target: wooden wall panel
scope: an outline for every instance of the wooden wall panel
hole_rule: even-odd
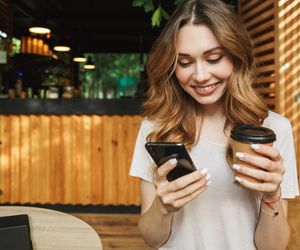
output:
[[[239,0],[239,13],[249,32],[253,39],[255,46],[255,53],[258,66],[259,75],[258,82],[256,86],[259,92],[263,96],[270,108],[284,115],[291,121],[293,128],[297,161],[298,165],[298,181],[300,172],[300,0],[266,0],[268,1],[261,0],[245,1]],[[289,202],[289,222],[291,229],[291,239],[288,250],[293,250],[300,249],[300,217],[299,213],[300,203],[300,197]]]
[[[119,205],[140,204],[139,189],[139,182],[137,178],[129,177],[129,168],[136,138],[142,116],[107,116],[87,115],[79,116],[74,115],[66,116],[33,116],[0,115],[0,189],[2,193],[0,203],[83,204],[102,204],[106,205],[110,204]]]
[[[22,187],[22,191],[20,199],[21,203],[28,203],[30,200],[30,190],[29,186],[30,182],[30,165],[31,161],[30,156],[30,130],[28,129],[30,126],[30,117],[28,116],[21,115],[20,118],[20,131],[21,135],[20,140],[20,155],[22,156],[22,160],[20,161],[21,171],[21,181],[20,186]],[[5,136],[0,131],[1,140]],[[1,154],[2,158],[5,155]],[[2,123],[0,120],[0,127]],[[46,159],[45,162],[47,161]],[[1,168],[2,171],[2,166]]]
[[[278,31],[279,35],[278,40],[279,47],[278,48],[278,62],[279,78],[277,92],[277,103],[278,111],[288,117],[293,126],[296,152],[298,164],[298,180],[299,182],[300,166],[300,1],[296,0],[294,1],[280,1],[277,6],[278,10]],[[299,198],[289,203],[289,222],[291,230],[291,240],[289,246],[289,250],[296,250],[300,249],[300,216],[299,212],[300,206],[300,198]]]
[[[1,169],[0,174],[1,178],[0,182],[1,188],[1,197],[5,200],[9,200],[11,197],[11,177],[10,156],[10,121],[11,120],[6,117],[0,116],[0,120],[1,124],[0,123],[1,142],[0,153],[1,151],[0,164]],[[7,136],[2,136],[5,135]]]
[[[256,59],[258,69],[258,81],[255,85],[258,92],[262,95],[270,109],[274,110],[276,109],[275,92],[274,84],[277,76],[275,54],[276,41],[275,36],[275,27],[276,23],[275,14],[275,0],[270,0],[266,1],[262,0],[257,0],[253,1],[239,1],[239,14],[253,40],[255,48],[254,52]]]
[[[103,180],[104,177],[103,172],[103,168],[105,165],[102,159],[103,159],[103,148],[102,150],[103,132],[102,128],[103,126],[103,120],[101,116],[97,116],[95,115],[93,116],[92,117],[92,123],[91,125],[93,129],[92,128],[91,138],[92,142],[91,161],[91,171],[93,175],[91,179],[91,188],[92,204],[99,204],[103,199],[103,195],[104,187],[103,182],[97,180]]]

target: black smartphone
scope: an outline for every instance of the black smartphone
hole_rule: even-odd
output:
[[[172,181],[180,177],[190,173],[196,170],[196,168],[188,152],[183,143],[177,142],[146,142],[145,147],[148,152],[158,167],[165,163],[167,161],[173,158],[177,158],[177,164],[175,168],[168,173],[167,178],[168,181]]]

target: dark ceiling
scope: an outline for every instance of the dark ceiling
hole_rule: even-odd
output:
[[[73,50],[78,48],[83,52],[91,52],[95,53],[100,52],[146,52],[150,49],[151,45],[157,36],[161,28],[153,28],[151,25],[151,13],[145,13],[143,7],[132,7],[132,0],[30,0],[11,0],[13,11],[13,32],[14,36],[19,37],[28,33],[28,28],[33,21],[37,19],[46,21],[52,30],[52,42],[61,39],[70,44]],[[174,4],[175,0],[165,0],[160,2],[164,8],[170,13],[174,10],[175,6]],[[236,2],[233,0],[223,0],[226,2]],[[159,1],[153,0],[157,3]]]
[[[151,27],[151,13],[145,13],[143,8],[139,7],[132,7],[132,0],[86,0],[82,1],[70,0],[11,0],[13,9],[14,20],[13,29],[14,36],[19,37],[27,33],[28,28],[33,21],[37,19],[46,21],[53,31],[53,40],[60,39],[69,42],[72,47],[78,47],[84,52],[133,52],[148,51],[153,41],[158,35],[159,29]],[[173,0],[164,1],[170,11],[174,8]]]

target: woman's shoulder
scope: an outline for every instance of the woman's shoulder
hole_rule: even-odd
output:
[[[282,115],[274,112],[273,111],[269,111],[268,117],[265,120],[263,124],[263,126],[273,129],[273,130],[282,133],[280,132],[289,131],[291,128],[291,124],[289,120],[289,119]]]
[[[148,119],[146,116],[142,121],[141,123],[141,127],[140,128],[144,135],[145,134],[149,134],[152,129],[153,131],[153,129],[157,123],[156,121]]]
[[[265,120],[264,123],[265,126],[270,125],[275,125],[279,126],[281,125],[285,126],[289,124],[290,124],[290,123],[289,119],[282,115],[274,112],[273,111],[269,111],[268,116]]]

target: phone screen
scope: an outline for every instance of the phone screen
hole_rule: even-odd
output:
[[[158,167],[165,163],[167,161],[173,158],[177,158],[177,164],[175,168],[168,173],[167,177],[168,181],[171,181],[190,173],[196,170],[196,168],[185,147],[182,143],[178,142],[146,142],[145,146],[150,155]]]

